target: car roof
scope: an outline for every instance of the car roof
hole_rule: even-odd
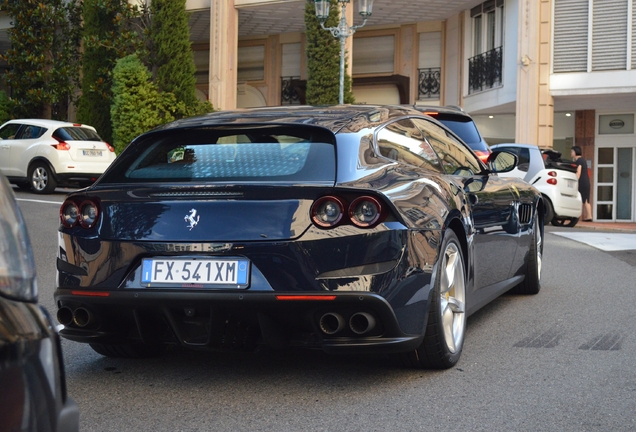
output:
[[[77,127],[79,126],[94,129],[93,127],[88,125],[82,124],[63,121],[52,120],[46,119],[14,119],[6,122],[5,124],[12,124],[16,123],[21,124],[28,124],[36,126],[48,128],[71,127]]]
[[[219,125],[244,124],[298,124],[320,126],[328,129],[335,133],[345,130],[356,132],[365,127],[372,127],[392,119],[410,115],[422,115],[422,113],[409,107],[395,106],[363,105],[338,105],[334,106],[297,106],[242,109],[215,112],[199,116],[182,119],[158,127],[155,131],[169,129]]]

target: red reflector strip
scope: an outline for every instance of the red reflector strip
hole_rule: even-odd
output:
[[[71,293],[72,295],[85,296],[104,297],[108,297],[110,294],[110,292],[98,291],[73,291],[72,289]]]
[[[296,300],[305,301],[309,300],[310,301],[331,301],[336,299],[336,295],[277,295],[276,298],[278,300],[292,301]]]

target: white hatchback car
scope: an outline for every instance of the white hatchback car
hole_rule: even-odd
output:
[[[504,149],[516,154],[519,160],[518,166],[513,171],[498,174],[502,177],[519,177],[536,187],[544,197],[545,209],[545,224],[550,222],[554,225],[573,227],[578,223],[582,210],[582,202],[578,187],[578,180],[575,172],[570,169],[569,165],[561,161],[545,160],[541,151],[537,146],[527,144],[507,143],[490,146],[492,150],[499,149]]]
[[[92,184],[108,167],[115,158],[114,148],[100,138],[95,129],[90,126],[74,123],[51,120],[31,119],[9,120],[0,127],[0,171],[13,183],[39,194],[51,193],[58,185],[75,185],[84,186]]]

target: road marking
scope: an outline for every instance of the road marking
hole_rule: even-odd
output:
[[[33,202],[37,203],[41,203],[52,204],[60,205],[64,202],[51,201],[39,200],[32,199],[16,198],[16,201]]]
[[[616,233],[575,232],[560,232],[551,232],[554,234],[571,239],[572,240],[583,243],[604,251],[613,251],[636,250],[636,234]]]

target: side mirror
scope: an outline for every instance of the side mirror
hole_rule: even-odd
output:
[[[512,171],[518,164],[518,157],[514,153],[504,150],[494,150],[489,156],[486,162],[488,167],[492,173],[503,173]]]

